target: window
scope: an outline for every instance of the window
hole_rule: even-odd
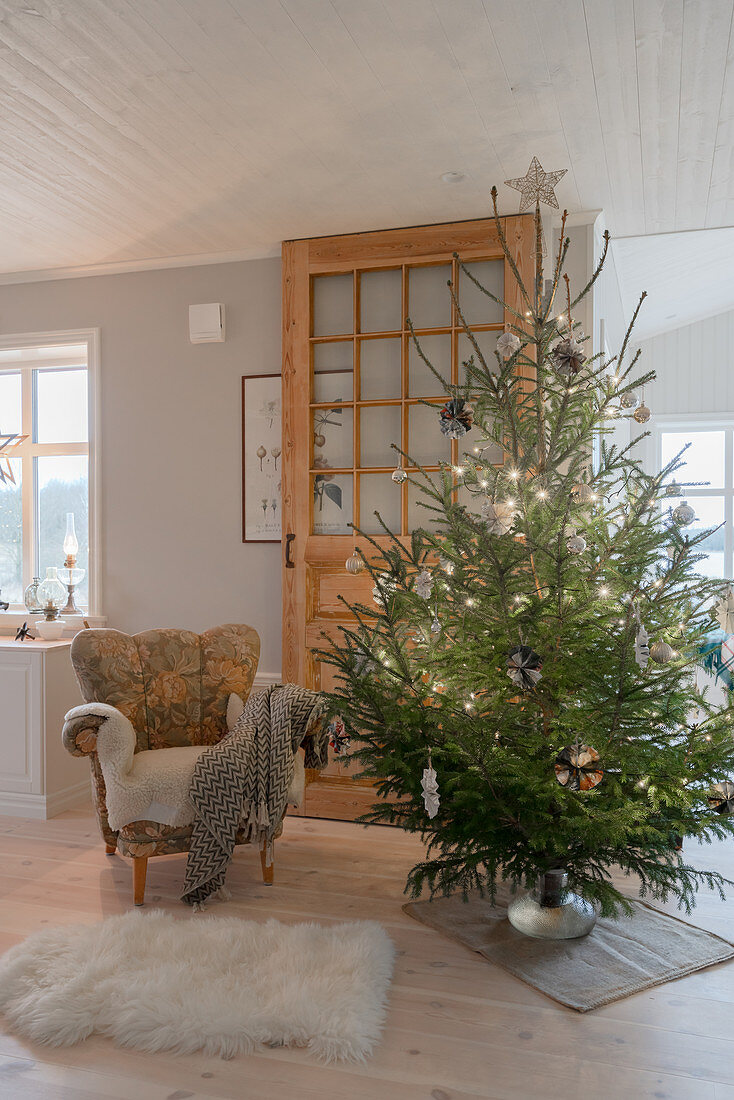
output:
[[[73,513],[79,548],[76,564],[86,572],[74,595],[78,606],[93,613],[98,609],[94,554],[89,553],[95,527],[92,520],[94,477],[90,464],[90,412],[93,402],[96,333],[62,334],[42,346],[28,337],[16,343],[0,342],[0,434],[27,437],[6,456],[0,456],[0,515],[0,597],[14,609],[23,609],[23,592],[34,576],[45,577],[48,566],[62,566],[67,513]]]
[[[685,463],[667,482],[674,480],[682,487],[681,499],[686,499],[696,512],[696,520],[685,530],[692,535],[707,528],[724,524],[696,549],[707,554],[707,558],[698,564],[698,570],[706,576],[728,578],[733,577],[734,518],[734,422],[711,420],[685,420],[662,417],[657,425],[658,457],[658,469],[665,467],[685,445],[690,444],[682,459]]]

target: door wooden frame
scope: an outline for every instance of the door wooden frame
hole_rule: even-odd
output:
[[[315,620],[320,575],[348,557],[360,540],[351,535],[311,536],[310,531],[310,444],[312,276],[409,265],[452,262],[456,272],[455,253],[464,261],[505,259],[505,298],[509,307],[524,315],[525,309],[501,247],[494,218],[487,218],[399,229],[285,241],[282,246],[282,398],[283,434],[282,451],[283,599],[282,672],[284,681],[319,688],[319,673],[310,649],[324,645],[322,630],[333,636],[340,623],[335,615]],[[526,214],[502,218],[507,245],[527,287],[534,286],[534,217]],[[320,786],[331,789],[347,783],[351,800],[362,810],[375,799],[369,784],[360,792],[359,783],[346,777],[327,776],[309,788],[309,800],[318,804]],[[506,312],[503,325],[518,321]],[[355,296],[359,294],[359,281],[355,279]],[[359,316],[357,296],[354,316]],[[458,453],[454,443],[451,454]]]

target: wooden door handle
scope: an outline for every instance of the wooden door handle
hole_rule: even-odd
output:
[[[295,539],[295,534],[293,533],[286,534],[285,555],[285,568],[295,568],[295,564],[291,559],[290,553],[291,549],[291,544]]]

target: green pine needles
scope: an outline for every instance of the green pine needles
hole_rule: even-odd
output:
[[[678,502],[666,495],[666,483],[684,461],[680,456],[655,477],[647,475],[632,455],[641,435],[624,449],[607,442],[611,418],[626,413],[619,400],[655,377],[637,372],[638,353],[626,361],[634,317],[619,355],[611,362],[558,344],[584,342],[578,327],[553,312],[569,245],[562,228],[550,294],[546,296],[539,248],[533,288],[524,286],[506,244],[493,190],[496,226],[524,305],[522,314],[501,301],[514,341],[505,339],[490,363],[464,323],[475,353],[465,365],[467,385],[454,387],[434,371],[451,399],[472,405],[474,421],[461,465],[430,476],[405,455],[429,522],[405,543],[386,530],[381,543],[362,533],[365,566],[374,580],[375,606],[346,604],[355,619],[339,644],[318,654],[338,670],[329,708],[344,719],[363,776],[374,779],[381,798],[362,821],[391,822],[424,835],[427,855],[410,873],[406,889],[412,894],[480,890],[492,898],[498,878],[529,887],[548,869],[565,868],[570,887],[610,914],[628,906],[610,879],[614,866],[640,877],[643,893],[691,909],[700,883],[722,892],[726,879],[691,867],[677,845],[734,833],[734,816],[715,814],[707,801],[711,785],[734,774],[732,709],[714,706],[696,680],[700,644],[712,625],[710,608],[723,586],[696,573],[705,531],[689,538],[670,513]],[[507,674],[510,652],[523,643],[541,658],[540,678],[529,684]],[[674,654],[666,663],[637,664],[640,623],[654,643],[667,642]],[[437,774],[441,806],[433,819],[427,816],[420,779],[430,760]],[[599,761],[574,775],[556,760],[566,747],[583,754],[582,745],[594,749]],[[604,263],[608,239],[596,272],[569,309],[588,294]]]

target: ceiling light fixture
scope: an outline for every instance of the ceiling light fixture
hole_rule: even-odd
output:
[[[454,184],[464,181],[466,177],[464,173],[459,171],[449,171],[442,174],[441,179],[444,183]]]

